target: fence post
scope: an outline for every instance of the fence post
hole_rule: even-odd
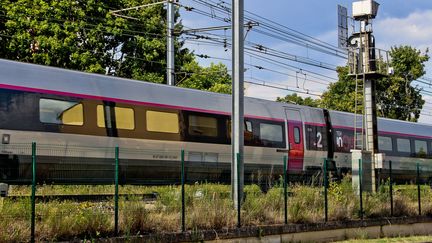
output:
[[[118,178],[119,174],[119,149],[118,144],[115,148],[115,198],[114,196],[115,201],[114,210],[115,215],[114,213],[115,220],[114,218],[115,226],[115,235],[117,236],[119,231],[118,228],[119,221],[118,214],[118,208],[119,190],[118,186],[119,184]]]
[[[362,184],[362,159],[359,159],[359,190],[360,206],[360,215],[362,221],[363,219],[363,204],[362,195],[363,191]]]
[[[237,182],[237,202],[238,200],[237,209],[237,227],[240,228],[241,226],[241,201],[240,184],[241,183]],[[239,162],[241,158],[241,154],[239,153],[237,153],[237,178],[240,178],[240,164]]]
[[[31,204],[31,242],[34,243],[35,241],[35,204],[36,184],[36,142],[32,142],[32,185]]]
[[[391,203],[390,207],[391,211],[390,211],[392,218],[393,216],[393,189],[392,172],[392,162],[393,161],[389,160],[389,180],[390,186],[389,184],[390,188],[389,190],[390,196],[390,205]]]
[[[284,170],[284,221],[286,225],[288,222],[288,214],[287,209],[288,211],[287,204],[287,171],[288,167],[287,166],[287,157],[286,154],[283,158],[284,164],[283,166]]]
[[[418,214],[421,215],[421,198],[420,181],[420,169],[419,162],[417,162],[417,181],[416,179],[417,185],[418,201]]]
[[[184,232],[186,227],[185,226],[185,179],[184,160],[184,149],[182,149],[181,152],[181,193],[182,211],[182,232]]]
[[[374,191],[379,192],[381,185],[381,168],[377,168],[379,169],[376,169],[377,177],[378,180],[376,184],[376,190]]]
[[[327,167],[327,158],[324,158],[324,198],[325,216],[325,222],[329,221],[328,220],[328,187]]]

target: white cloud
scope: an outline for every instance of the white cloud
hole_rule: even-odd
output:
[[[397,45],[411,45],[417,48],[424,49],[432,46],[432,10],[428,10],[424,11],[416,11],[403,18],[390,17],[375,21],[374,32],[377,37],[377,42],[378,46],[388,49],[392,46]]]
[[[412,13],[407,16],[402,18],[388,17],[376,20],[374,27],[374,33],[377,39],[377,46],[384,49],[390,49],[391,46],[408,45],[412,46],[423,51],[432,47],[432,10],[426,10],[424,11],[417,11]],[[423,110],[419,120],[419,122],[432,124],[432,120],[428,111]],[[426,65],[427,76],[432,75],[432,63],[430,60]],[[423,96],[427,103],[432,103],[432,98],[427,95]]]
[[[377,47],[388,50],[391,46],[409,45],[421,50],[424,51],[428,48],[432,49],[432,24],[432,10],[425,10],[423,11],[416,11],[404,17],[386,17],[375,20],[373,27],[377,43]],[[337,30],[331,30],[321,34],[316,38],[329,43],[336,43],[337,37]],[[430,75],[432,72],[432,63],[431,61],[426,64],[426,69]],[[339,65],[343,65],[345,60],[331,60]]]

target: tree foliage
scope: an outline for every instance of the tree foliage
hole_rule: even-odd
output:
[[[411,121],[417,121],[420,115],[421,110],[425,102],[422,97],[420,89],[411,85],[412,81],[417,79],[425,74],[425,62],[429,60],[427,53],[423,54],[418,50],[409,46],[391,47],[390,54],[392,60],[390,64],[394,69],[394,75],[376,80],[376,88],[377,114],[383,117]],[[326,92],[322,93],[321,106],[325,108],[342,111],[355,112],[355,78],[348,76],[348,67],[340,67],[337,69],[339,81],[331,84]]]
[[[131,18],[123,18],[117,17],[110,13],[110,10],[121,9],[153,2],[152,0],[109,0],[105,1],[87,0],[70,1],[66,0],[1,0],[0,9],[0,36],[2,45],[0,45],[0,57],[15,60],[89,72],[101,73],[146,81],[161,83],[165,82],[166,74],[166,11],[162,4],[121,12]],[[191,64],[194,59],[192,53],[187,49],[183,47],[183,43],[177,40],[175,44],[175,73],[180,72],[184,66]],[[182,27],[181,23],[176,23],[175,32],[180,31]],[[179,18],[178,12],[175,19]]]
[[[284,97],[277,97],[277,100],[275,101],[281,102],[290,103],[294,104],[307,106],[314,107],[319,107],[320,104],[319,100],[313,99],[309,97],[304,98],[299,96],[295,93],[292,94],[288,95],[287,95]]]
[[[114,1],[95,1],[91,0],[81,1],[56,0],[52,1],[34,0],[2,0],[4,29],[0,30],[3,38],[1,56],[3,58],[66,68],[91,72],[104,73],[112,57],[108,51],[118,45],[117,36],[108,32],[119,32],[124,26],[124,21],[108,15],[108,9],[121,7],[119,3]]]
[[[116,75],[124,77],[161,83],[165,82],[166,76],[166,53],[167,49],[166,42],[166,11],[161,3],[150,7],[140,8],[139,11],[130,11],[127,15],[138,20],[125,21],[127,26],[128,34],[137,32],[139,36],[135,35],[129,36],[124,35],[120,47],[121,58],[118,62],[119,67],[114,67]],[[184,43],[177,40],[175,46],[175,73],[180,72],[183,67],[194,60],[193,56],[188,49],[182,47]],[[124,0],[124,7],[138,6],[146,3],[155,2],[151,0]],[[174,32],[179,33],[182,29],[181,23],[176,24]],[[178,11],[175,17],[177,22],[179,16]]]
[[[229,75],[227,67],[224,64],[220,63],[217,64],[211,63],[209,67],[203,67],[199,66],[197,62],[194,61],[184,66],[184,72],[179,74],[184,74],[183,81],[180,81],[179,86],[184,87],[221,93],[231,93],[232,88],[231,85],[231,76]]]
[[[322,94],[320,102],[322,107],[328,109],[342,111],[351,112],[355,113],[355,89],[356,83],[354,78],[348,76],[348,67],[338,67],[337,69],[338,77],[338,81],[330,84],[327,91]],[[362,110],[358,110],[359,113]]]

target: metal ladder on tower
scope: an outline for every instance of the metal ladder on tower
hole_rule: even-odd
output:
[[[355,92],[355,109],[354,114],[355,112],[354,123],[354,149],[357,149],[364,150],[364,113],[363,115],[364,107],[364,86],[365,78],[363,74],[363,79],[359,79],[357,74],[355,80],[356,81]]]

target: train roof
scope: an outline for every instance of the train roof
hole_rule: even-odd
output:
[[[378,117],[378,130],[384,134],[392,134],[396,135],[401,134],[407,134],[414,135],[420,138],[432,138],[432,125],[428,124],[411,122],[399,120]],[[347,127],[353,127],[354,121],[354,114],[346,112],[336,111],[330,111],[331,121],[333,126],[342,128]],[[358,122],[356,127],[361,128],[362,123]],[[363,118],[359,115],[357,115],[359,121]]]
[[[166,105],[175,108],[185,108],[200,111],[209,111],[224,114],[231,114],[231,95],[165,85],[98,74],[88,73],[52,67],[0,59],[0,84],[25,87],[29,89],[38,90],[56,91],[60,94],[72,94],[98,98],[109,98],[126,102],[137,102]],[[286,118],[282,108],[287,107],[302,109],[310,114],[310,118],[323,123],[321,118],[316,117],[322,109],[308,107],[272,101],[249,97],[245,97],[245,115],[249,116],[282,120]],[[390,119],[378,118],[378,130],[393,133],[412,134],[414,135],[432,137],[432,126],[427,124],[415,123]],[[330,111],[332,124],[337,127],[353,127],[354,121],[354,114],[340,111]]]
[[[76,94],[104,98],[110,98],[126,102],[130,101],[165,105],[180,108],[184,108],[207,111],[213,111],[218,113],[227,114],[231,113],[231,96],[224,94],[171,86],[98,74],[81,72],[59,68],[0,59],[0,83],[8,85],[16,85],[38,90],[36,89],[55,91],[62,93]],[[285,119],[285,113],[279,111],[283,107],[300,107],[296,105],[269,101],[255,98],[245,97],[245,115],[276,119]]]

